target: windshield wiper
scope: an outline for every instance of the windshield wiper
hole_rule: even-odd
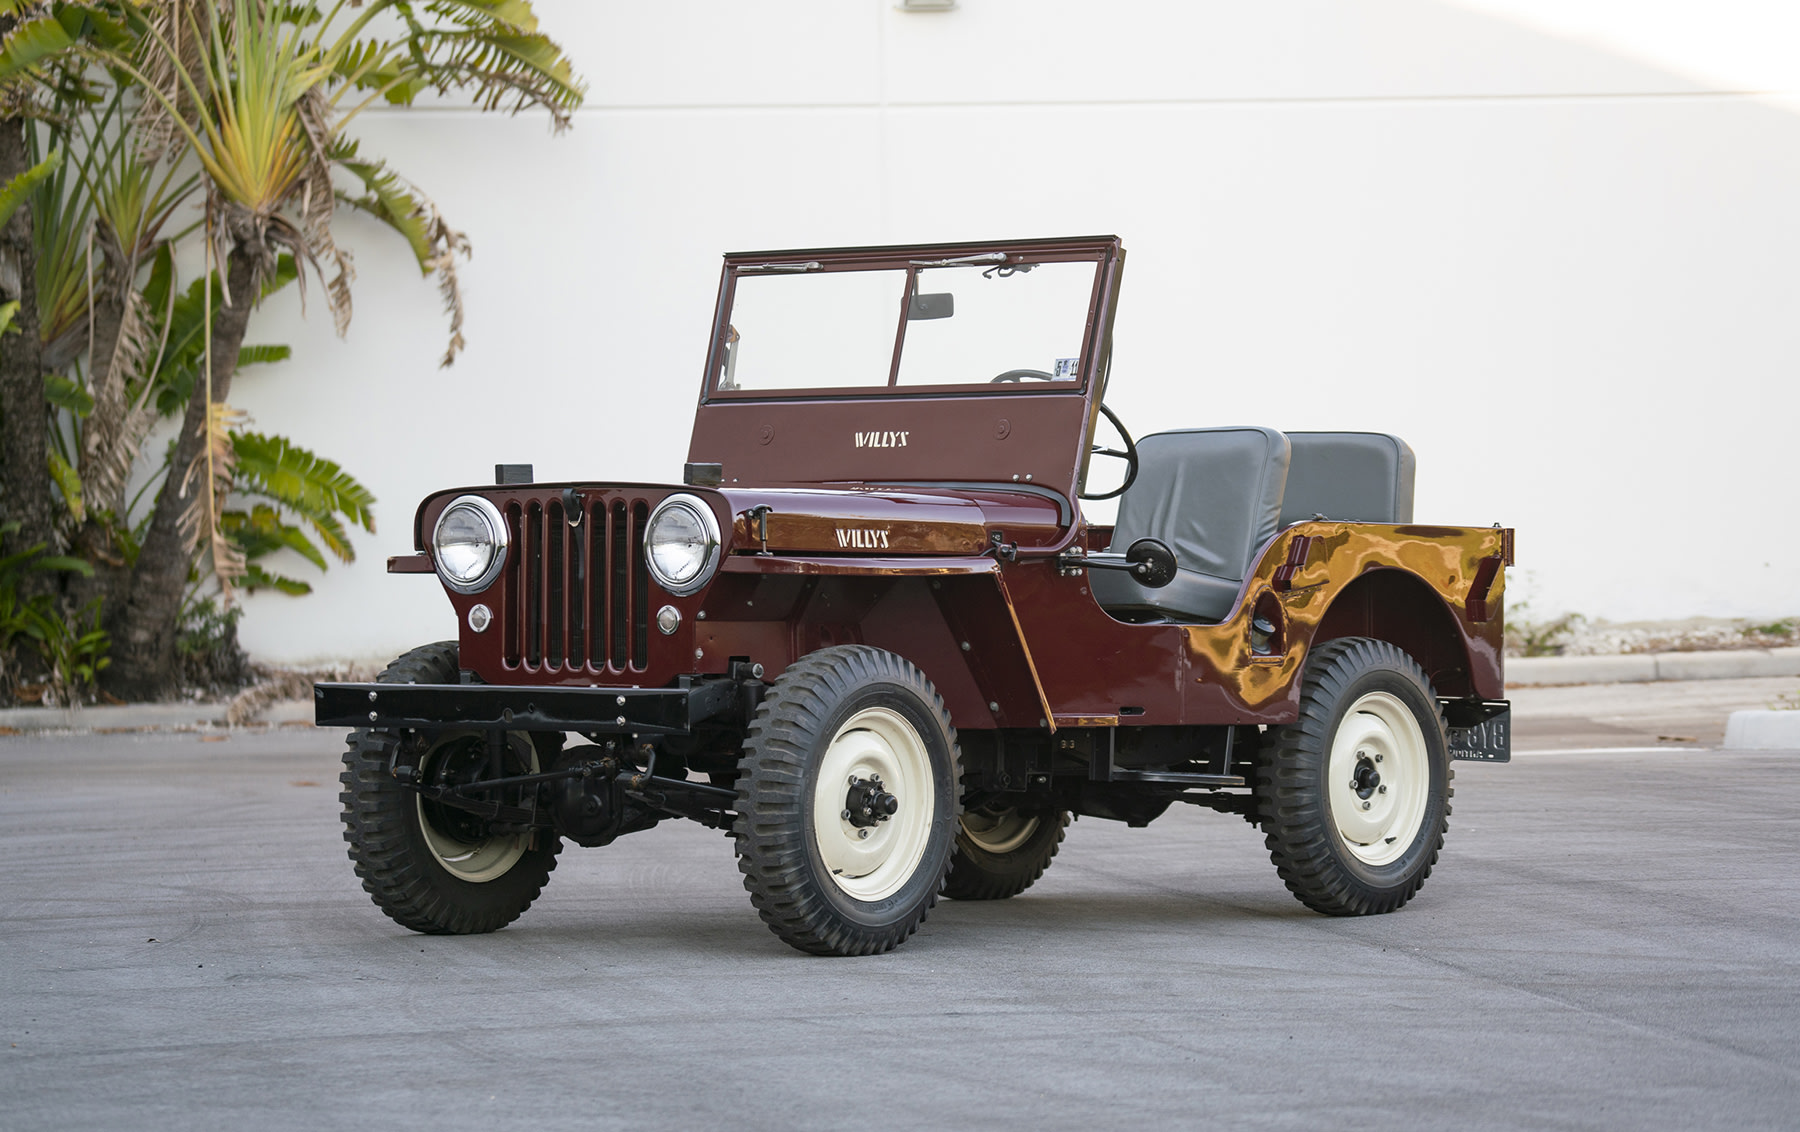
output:
[[[769,263],[738,265],[738,272],[804,272],[822,269],[822,264],[818,261],[807,261],[796,263]]]
[[[941,267],[974,266],[989,264],[1005,264],[1009,257],[1007,252],[993,252],[948,259],[928,261],[909,261],[909,265],[915,267]]]

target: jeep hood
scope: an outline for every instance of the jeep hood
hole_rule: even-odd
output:
[[[1057,500],[985,485],[978,491],[849,486],[842,488],[718,488],[732,514],[731,550],[737,554],[782,553],[821,555],[970,555],[986,550],[991,529],[1006,529],[1008,540],[1049,541],[1058,533],[1061,508]]]

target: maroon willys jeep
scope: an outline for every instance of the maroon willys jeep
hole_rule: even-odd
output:
[[[1502,673],[1502,594],[1511,530],[1413,523],[1411,449],[1387,434],[1282,432],[1260,427],[1175,429],[1133,440],[1103,403],[1124,250],[1115,237],[727,255],[683,485],[532,482],[529,465],[500,465],[496,484],[439,491],[417,509],[413,554],[390,559],[390,572],[438,575],[457,616],[457,638],[405,653],[372,684],[318,684],[316,721],[353,728],[341,782],[350,858],[378,907],[420,932],[486,933],[513,921],[541,892],[564,840],[595,847],[677,816],[730,832],[752,904],[781,939],[809,953],[863,954],[890,950],[914,932],[938,897],[997,900],[1027,889],[1053,860],[1073,813],[1145,826],[1178,801],[1238,815],[1260,827],[1283,882],[1311,909],[1339,915],[1391,912],[1415,895],[1437,858],[1448,823],[1452,758],[1506,761],[1510,752]],[[1084,520],[1082,500],[1120,496],[1114,526]]]

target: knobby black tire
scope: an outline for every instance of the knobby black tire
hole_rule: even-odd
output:
[[[475,884],[443,868],[423,839],[417,793],[405,789],[390,775],[391,758],[401,735],[385,729],[358,729],[350,735],[340,782],[348,854],[372,901],[401,926],[426,934],[475,934],[492,932],[514,921],[537,897],[555,866],[561,842],[553,833],[539,830],[533,843],[504,874]],[[455,683],[458,678],[458,643],[441,642],[413,649],[395,660],[376,678],[379,683]]]
[[[1286,887],[1307,907],[1327,915],[1350,916],[1389,913],[1409,902],[1429,876],[1441,850],[1448,825],[1453,775],[1442,714],[1429,680],[1414,660],[1393,644],[1368,638],[1339,638],[1314,648],[1308,659],[1297,721],[1272,730],[1257,761],[1255,791],[1267,848]],[[1359,859],[1346,845],[1332,816],[1326,770],[1333,739],[1349,708],[1372,691],[1386,692],[1405,704],[1420,725],[1430,774],[1422,819],[1408,847],[1395,861],[1378,866]]]
[[[895,654],[867,646],[836,646],[811,653],[786,670],[764,698],[748,730],[737,778],[737,817],[733,830],[744,884],[762,919],[782,941],[811,954],[845,956],[885,953],[913,935],[936,902],[944,880],[957,827],[960,769],[955,729],[936,689],[915,666]],[[890,896],[871,902],[856,898],[838,886],[824,862],[813,823],[814,797],[821,763],[840,728],[856,714],[872,707],[887,708],[904,718],[922,742],[929,760],[933,808],[921,858],[902,886]]]
[[[971,835],[968,825],[971,815],[966,812],[959,827],[950,869],[943,891],[944,897],[960,900],[1000,900],[1018,895],[1040,878],[1058,852],[1070,820],[1069,811],[1053,808],[1029,814],[1038,824],[1017,847],[1003,852],[994,852]]]

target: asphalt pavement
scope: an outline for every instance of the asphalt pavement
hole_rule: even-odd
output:
[[[1509,765],[1458,764],[1450,841],[1418,900],[1392,916],[1336,920],[1307,912],[1284,891],[1255,831],[1238,819],[1182,807],[1143,831],[1083,818],[1041,883],[1013,901],[939,905],[918,935],[889,956],[813,959],[785,948],[755,917],[722,834],[674,822],[595,851],[569,847],[541,900],[512,928],[484,937],[422,937],[397,928],[367,901],[343,852],[335,793],[340,734],[292,726],[261,731],[13,736],[0,741],[0,1129],[577,1128],[1115,1127],[1789,1129],[1800,1119],[1800,752],[1717,751],[1725,712],[1795,690],[1791,680],[1534,689],[1518,698],[1518,757]]]

